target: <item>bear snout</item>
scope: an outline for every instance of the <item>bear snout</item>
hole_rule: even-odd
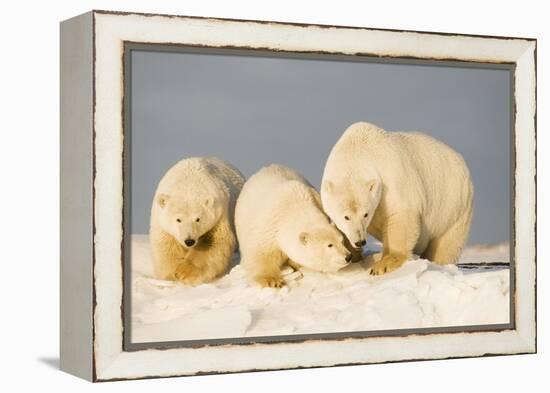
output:
[[[362,239],[364,240],[362,240],[355,242],[355,246],[359,248],[360,248],[366,245],[366,240]]]
[[[345,261],[349,263],[352,259],[352,254],[350,253],[348,253],[345,258]]]
[[[191,238],[187,239],[184,242],[187,247],[191,247],[195,245],[196,241],[193,239],[189,239]]]

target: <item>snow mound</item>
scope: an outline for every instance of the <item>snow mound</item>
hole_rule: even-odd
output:
[[[334,275],[309,271],[294,271],[289,268],[283,272],[287,286],[281,289],[260,288],[247,282],[243,269],[237,264],[229,273],[215,282],[192,287],[178,283],[152,279],[151,256],[147,236],[132,235],[132,339],[133,343],[244,337],[360,331],[413,328],[497,324],[509,323],[509,268],[462,271],[456,265],[440,266],[423,259],[409,260],[402,268],[383,276],[373,277],[368,274],[369,256],[364,262],[350,265]],[[495,261],[506,261],[505,246],[491,251]],[[471,262],[476,254],[476,249],[469,251],[467,262]],[[486,246],[483,251],[489,253]]]

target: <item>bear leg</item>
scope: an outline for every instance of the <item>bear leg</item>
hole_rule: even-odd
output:
[[[461,254],[464,245],[468,237],[472,216],[471,212],[467,212],[450,228],[441,236],[438,237],[431,240],[427,248],[421,256],[422,257],[438,264],[449,264],[457,262]]]
[[[191,250],[187,258],[177,266],[174,276],[176,280],[189,285],[197,285],[213,281],[215,279],[224,273],[228,265],[231,256],[229,252],[221,254],[223,253],[202,252],[195,250]]]
[[[404,213],[401,214],[397,213],[390,216],[387,220],[383,233],[383,249],[382,258],[373,264],[370,270],[370,275],[380,275],[394,271],[403,265],[411,256],[419,236],[420,232],[420,221],[417,215]]]
[[[281,267],[286,262],[280,252],[265,253],[259,252],[250,254],[250,253],[243,252],[241,263],[246,269],[250,279],[255,283],[260,285],[261,287],[280,288],[286,285],[286,284],[281,274]]]
[[[172,236],[162,231],[152,230],[150,236],[151,246],[153,258],[155,275],[157,279],[174,281],[172,280],[176,280],[175,275],[177,267],[184,261],[188,253]]]
[[[205,269],[202,269],[193,263],[189,261],[184,261],[178,265],[175,271],[174,276],[175,280],[187,284],[191,285],[195,285],[212,280],[207,273],[206,275]]]
[[[222,230],[217,227],[199,239],[198,243],[189,253],[184,262],[179,265],[176,271],[176,279],[187,284],[194,285],[210,282],[222,275],[226,272],[236,247],[236,240],[233,234],[228,230]]]

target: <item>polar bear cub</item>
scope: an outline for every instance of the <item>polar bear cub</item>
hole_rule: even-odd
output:
[[[422,257],[441,264],[456,262],[467,239],[471,223],[473,207],[473,187],[468,169],[461,155],[443,143],[429,136],[415,132],[387,132],[372,124],[361,122],[350,126],[336,143],[327,160],[322,180],[321,193],[323,208],[339,228],[357,248],[364,246],[367,232],[384,243],[382,257],[372,266],[371,275],[383,274],[399,268],[414,252]]]
[[[255,282],[264,287],[281,287],[285,284],[280,271],[283,264],[288,263],[293,266],[302,266],[324,272],[335,272],[348,264],[352,260],[352,255],[345,245],[343,235],[329,220],[322,210],[318,193],[304,178],[291,169],[278,165],[272,165],[263,168],[247,180],[237,201],[235,216],[235,221],[241,256],[241,263],[251,281]]]
[[[210,281],[224,273],[227,268],[236,247],[233,218],[236,200],[244,182],[244,178],[240,172],[229,164],[216,158],[189,158],[176,163],[162,178],[157,188],[152,205],[150,225],[150,237],[156,277],[160,279],[180,281],[184,283],[194,285]]]

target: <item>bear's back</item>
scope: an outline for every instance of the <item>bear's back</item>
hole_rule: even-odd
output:
[[[347,128],[332,148],[325,167],[323,178],[335,179],[350,173],[356,172],[358,168],[362,168],[363,171],[368,170],[370,165],[366,161],[370,159],[376,160],[387,159],[388,162],[393,161],[387,156],[392,154],[393,150],[388,145],[387,132],[380,128],[370,123],[364,122],[359,122],[353,124]]]
[[[284,166],[276,164],[273,164],[261,169],[247,180],[242,190],[237,203],[237,216],[244,216],[250,214],[254,215],[254,219],[260,222],[265,219],[280,211],[285,210],[291,205],[300,204],[302,200],[308,203],[316,200],[314,193],[315,191],[305,178],[293,170]]]
[[[309,182],[305,178],[295,171],[290,168],[277,164],[271,164],[257,172],[258,177],[266,178],[275,183],[284,183],[290,181],[296,181],[305,185],[310,186]]]
[[[245,181],[244,177],[239,170],[230,164],[220,159],[214,157],[210,157],[204,159],[210,173],[221,180],[225,186],[229,194],[229,206],[228,206],[231,225],[233,225],[234,210],[237,200]]]
[[[204,186],[217,187],[221,183],[228,192],[235,197],[243,186],[244,182],[244,176],[234,167],[228,163],[220,159],[212,157],[193,157],[179,161],[169,169],[160,181],[157,192],[164,192],[168,193],[179,192],[187,193],[192,191],[194,187]]]
[[[207,165],[209,172],[216,175],[224,180],[225,184],[238,190],[242,189],[245,179],[241,172],[235,167],[227,162],[215,157],[203,158],[203,162]]]
[[[276,198],[281,198],[285,193],[292,192],[292,190],[298,191],[303,188],[304,189],[311,187],[306,179],[291,169],[277,164],[273,164],[261,169],[249,178],[245,184],[242,191],[243,195],[253,194],[252,198],[256,199],[258,203],[267,202],[272,203],[271,199]]]
[[[207,181],[210,176],[207,162],[204,158],[198,157],[194,157],[181,160],[168,169],[168,170],[162,178],[158,185],[157,192],[168,193],[186,192],[191,188],[193,184],[200,184]]]
[[[449,190],[452,190],[454,195],[461,199],[468,198],[472,188],[469,171],[464,159],[459,153],[444,143],[428,135],[418,132],[395,132],[395,137],[400,139],[416,171],[423,182],[427,192],[435,196],[446,198],[453,197],[449,194]]]

